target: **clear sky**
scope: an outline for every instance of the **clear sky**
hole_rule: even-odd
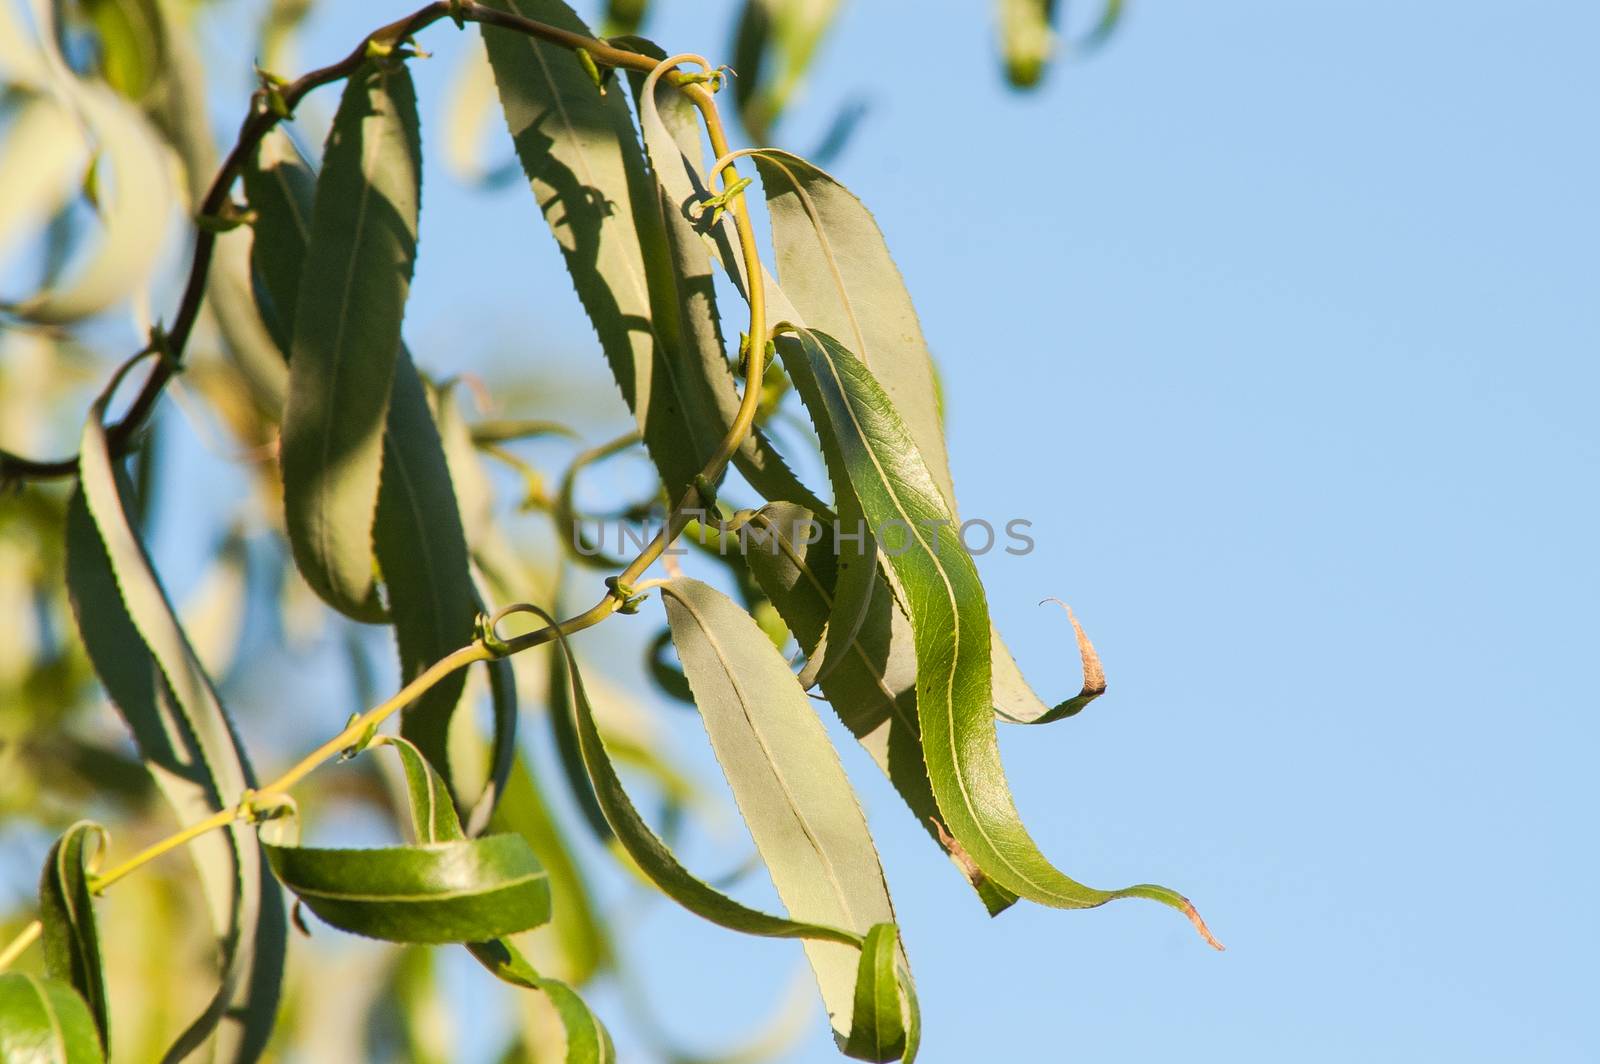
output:
[[[1064,618],[1040,598],[1069,600],[1103,653],[1111,692],[1075,720],[1002,734],[1010,779],[1037,839],[1068,873],[1097,886],[1159,881],[1189,893],[1230,951],[1215,955],[1172,912],[1137,901],[1071,914],[1022,905],[990,922],[857,749],[844,751],[881,844],[926,1013],[925,1061],[1582,1061],[1600,1058],[1593,966],[1600,920],[1588,891],[1596,877],[1595,502],[1600,157],[1595,136],[1600,7],[1582,3],[1133,3],[1121,34],[1095,58],[1054,68],[1042,92],[1022,98],[1001,86],[987,4],[861,0],[850,5],[780,140],[805,153],[842,102],[862,98],[870,111],[833,170],[874,208],[916,300],[944,375],[955,480],[965,514],[1034,522],[1035,552],[982,559],[993,611],[1029,677],[1052,700],[1078,684]],[[506,357],[594,369],[600,358],[525,185],[485,195],[456,184],[438,165],[440,93],[461,53],[445,25],[426,40],[438,58],[418,68],[428,166],[420,263],[406,328],[419,362],[441,375]],[[633,950],[667,1025],[686,1042],[752,1027],[800,961],[798,946],[739,938],[653,907]],[[662,0],[646,31],[668,48],[727,58],[728,3]],[[314,21],[300,56],[325,63],[402,3],[337,4]],[[819,1012],[793,1061],[834,1059]],[[709,766],[691,715],[676,714],[684,757]]]

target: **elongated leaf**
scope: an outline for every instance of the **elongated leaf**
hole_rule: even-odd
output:
[[[374,538],[400,654],[402,680],[412,679],[449,653],[471,641],[479,604],[471,580],[466,539],[446,458],[422,383],[404,350],[394,377],[383,442],[383,463]],[[447,771],[448,726],[465,684],[465,672],[460,670],[428,691],[404,711],[401,732],[418,744],[435,768]]]
[[[871,213],[851,192],[824,171],[789,153],[763,149],[752,153],[766,192],[782,294],[798,317],[791,322],[837,337],[866,365],[895,406],[946,504],[952,522],[945,534],[952,537],[960,524],[943,431],[942,407],[935,371],[912,301]],[[1091,692],[1092,647],[1085,657],[1086,684],[1081,694],[1050,708],[1026,682],[998,631],[991,631],[995,708],[1002,719],[1018,723],[1047,723],[1073,715],[1097,695]],[[856,616],[865,587],[845,583],[836,602],[845,620]],[[840,500],[841,521],[849,529],[854,520]],[[825,650],[823,668],[832,667],[831,650]],[[835,620],[834,629],[859,631]],[[830,444],[823,438],[825,459]]]
[[[908,292],[873,216],[857,198],[831,176],[797,156],[776,150],[764,150],[752,153],[767,198],[778,283],[803,320],[795,323],[839,338],[873,372],[901,416],[949,509],[955,509],[939,400],[930,354]]]
[[[580,301],[593,324],[613,374],[667,490],[674,499],[683,495],[721,440],[716,426],[694,417],[686,362],[679,349],[677,294],[655,197],[623,92],[613,87],[603,94],[588,71],[569,49],[490,27],[483,34],[510,133],[538,203],[562,251]],[[587,35],[587,26],[560,0],[491,0],[489,6]]]
[[[279,879],[318,917],[340,930],[389,941],[419,943],[477,942],[528,929],[549,919],[550,901],[546,875],[525,840],[515,835],[495,835],[474,839],[414,846],[367,849],[328,849],[267,845],[265,849]]]
[[[89,1007],[103,1051],[110,1045],[108,1010],[98,932],[86,864],[92,855],[88,848],[90,838],[102,851],[106,844],[105,828],[90,821],[81,821],[71,826],[53,845],[45,861],[39,888],[41,918],[47,975],[74,988]]]
[[[992,916],[1016,901],[1016,896],[988,879],[960,852],[935,802],[922,752],[920,727],[916,714],[916,663],[911,627],[881,574],[874,576],[874,594],[858,638],[850,642],[848,656],[821,680],[822,691],[841,719],[887,775],[919,823],[967,876]],[[765,535],[743,537],[745,560],[806,653],[813,654],[832,612],[838,561],[828,528],[809,511],[787,504],[771,504],[750,517],[748,527]]]
[[[517,760],[517,728],[519,713],[513,668],[508,660],[498,659],[486,663],[488,674],[493,720],[493,735],[488,778],[482,792],[470,808],[465,826],[468,836],[478,836],[487,829],[509,785]],[[535,851],[543,853],[536,844]]]
[[[596,798],[619,843],[651,882],[689,911],[723,927],[753,935],[782,938],[812,938],[859,947],[864,940],[861,934],[847,929],[801,922],[753,910],[716,890],[688,872],[638,813],[624,788],[596,724],[590,702],[564,636],[558,632],[557,642],[567,663],[572,694],[571,705],[577,727],[583,759],[593,781]],[[537,607],[528,608],[552,625],[557,622]]]
[[[12,104],[13,114],[0,142],[0,156],[9,162],[0,180],[0,264],[6,263],[13,242],[43,224],[66,205],[88,162],[88,149],[70,113],[46,95],[28,93]]]
[[[932,790],[951,833],[981,871],[1017,895],[1062,908],[1093,907],[1121,897],[1146,897],[1179,909],[1215,945],[1189,901],[1169,888],[1145,884],[1109,891],[1086,887],[1058,871],[1041,853],[1022,824],[1003,774],[992,711],[990,632],[985,595],[973,562],[953,536],[932,534],[954,518],[908,428],[868,368],[837,341],[823,333],[804,331],[780,339],[778,349],[821,431],[834,434],[845,468],[832,470],[837,488],[855,492],[868,518],[881,532],[892,527],[900,534],[885,550],[907,601],[918,665],[917,707]]]
[[[451,472],[423,384],[404,345],[398,344],[382,436],[382,460],[370,549],[382,573],[389,600],[389,617],[395,626],[403,679],[410,679],[470,639],[478,605],[471,583],[466,539]],[[245,171],[246,192],[259,218],[252,254],[262,315],[289,354],[283,323],[295,321],[310,240],[318,180],[282,133],[263,142],[255,164]],[[443,772],[447,767],[446,744],[449,723],[466,680],[459,672],[433,687],[404,712],[403,730]]]
[[[288,402],[283,423],[282,456],[286,521],[296,563],[314,590],[332,606],[359,620],[379,620],[384,615],[375,588],[372,524],[377,506],[384,431],[400,338],[400,325],[414,262],[420,189],[420,147],[413,88],[404,65],[371,60],[351,76],[330,133],[295,308]]]
[[[704,174],[706,166],[697,111],[680,89],[633,71],[630,75],[644,140],[655,180],[655,195],[671,261],[680,343],[684,397],[691,418],[713,426],[719,439],[730,430],[740,405],[738,389],[729,365],[716,302],[710,249],[690,211],[709,195]],[[736,467],[765,499],[797,502],[819,512],[827,509],[798,479],[758,426],[746,437],[732,458]],[[659,60],[666,56],[652,44],[635,38],[627,44]]]
[[[894,914],[875,849],[859,805],[816,714],[783,659],[751,617],[720,592],[698,581],[680,577],[662,587],[673,639],[716,754],[753,839],[792,918],[852,929],[865,937],[876,925],[894,923]],[[859,966],[856,952],[829,942],[810,940],[805,945],[837,1037],[852,1052],[851,1018]]]
[[[80,488],[68,509],[67,583],[80,636],[101,680],[128,725],[143,759],[181,823],[187,825],[235,804],[256,781],[225,712],[180,626],[127,515],[124,487],[110,456],[102,417],[120,373],[92,407],[80,444]],[[240,824],[190,843],[222,950],[223,983],[214,1002],[179,1039],[173,1051],[179,1057],[195,1048],[216,1029],[219,1060],[253,1060],[261,1054],[275,1018],[286,945],[286,925],[280,895],[266,872],[255,834]]]
[[[42,979],[22,973],[0,973],[0,1060],[22,1064],[101,1064],[104,1057],[89,1008],[70,986],[52,979]]]
[[[500,938],[467,943],[469,952],[501,980],[547,994],[562,1021],[567,1033],[569,1064],[611,1060],[614,1055],[608,1034],[580,997],[566,984],[540,976],[512,942]],[[466,838],[451,804],[449,793],[442,780],[414,745],[403,739],[384,737],[377,742],[393,747],[401,757],[409,793],[413,839],[420,844],[456,843]],[[524,835],[493,836],[517,839],[526,842]],[[550,907],[547,891],[544,906],[547,918]]]

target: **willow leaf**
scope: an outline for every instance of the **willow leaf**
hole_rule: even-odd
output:
[[[891,924],[878,924],[870,930],[860,955],[853,1007],[852,1027],[845,1051],[860,1060],[887,1061],[900,1059],[906,1048],[906,1034],[897,970],[899,965],[896,928]]]
[[[467,947],[476,959],[503,981],[544,993],[561,1018],[567,1034],[569,1064],[614,1059],[608,1034],[577,993],[561,982],[541,977],[512,942],[499,938],[467,942]],[[413,840],[420,845],[459,842],[466,838],[450,802],[450,793],[439,775],[412,743],[400,738],[384,737],[377,742],[393,747],[401,757],[410,801]],[[547,919],[551,904],[547,892],[544,907]],[[524,836],[518,834],[495,837],[514,838],[527,842]]]
[[[751,153],[764,187],[771,223],[778,284],[803,320],[794,323],[838,337],[868,366],[898,410],[949,509],[955,508],[938,392],[931,358],[912,301],[873,216],[861,201],[829,174],[791,153],[768,149]]]
[[[713,923],[743,933],[776,938],[811,938],[858,947],[864,942],[861,934],[852,930],[802,922],[754,910],[721,893],[688,872],[642,818],[628,796],[598,728],[583,682],[572,658],[565,637],[558,632],[557,641],[567,665],[572,695],[571,706],[580,741],[582,758],[594,783],[596,798],[619,843],[651,882],[689,911]],[[558,622],[541,610],[530,608],[552,626]]]
[[[655,183],[655,197],[670,256],[679,330],[684,397],[696,422],[712,425],[719,439],[727,434],[736,418],[741,399],[729,364],[716,301],[710,248],[691,212],[708,194],[701,129],[696,108],[678,88],[636,72],[630,72],[643,137]],[[767,499],[792,501],[818,511],[827,509],[798,479],[759,427],[745,436],[732,461],[754,489]],[[655,59],[666,55],[649,42],[633,39],[626,43]]]
[[[720,592],[698,581],[679,577],[661,587],[674,642],[714,750],[742,814],[785,907],[794,919],[852,929],[864,937],[877,925],[894,923],[894,914],[877,854],[856,798],[818,718],[785,661],[750,616]],[[859,966],[857,953],[831,942],[811,940],[804,943],[837,1037],[852,1050],[851,1018]]]
[[[397,942],[426,943],[478,942],[538,926],[550,917],[550,900],[546,875],[526,841],[516,835],[493,835],[480,838],[423,845],[366,849],[327,849],[269,845],[265,848],[277,876],[313,913],[332,926],[351,933]]]
[[[395,628],[403,680],[410,680],[471,639],[479,605],[471,579],[466,538],[448,465],[422,382],[403,348],[391,385],[391,396],[383,434],[383,462],[372,542],[388,596],[389,614]],[[416,743],[436,768],[447,771],[448,726],[465,684],[465,671],[457,671],[409,705],[402,716],[402,733]]]
[[[615,1064],[616,1051],[608,1031],[579,994],[564,982],[540,976],[514,944],[503,938],[492,942],[468,944],[468,948],[479,961],[502,981],[542,992],[553,1007],[562,1026],[566,1044],[564,1064]]]
[[[94,403],[80,443],[80,488],[68,509],[67,583],[79,632],[98,676],[128,725],[144,761],[182,824],[187,825],[236,804],[256,780],[209,678],[204,674],[128,517],[122,481],[111,458],[103,421],[105,409],[122,373]],[[200,874],[212,922],[222,946],[222,986],[210,1006],[180,1037],[171,1055],[181,1058],[216,1031],[218,1060],[254,1060],[261,1054],[275,1019],[286,946],[285,916],[278,891],[265,871],[255,834],[240,824],[196,839],[189,848]]]
[[[1207,939],[1215,944],[1189,900],[1168,888],[1146,884],[1108,891],[1087,887],[1061,873],[1045,858],[1023,826],[1004,778],[992,711],[990,631],[985,594],[972,560],[949,530],[954,517],[908,428],[870,370],[841,344],[825,334],[803,330],[777,344],[785,365],[811,402],[818,428],[835,436],[844,467],[831,471],[838,489],[854,491],[880,535],[892,527],[900,534],[885,550],[907,603],[917,660],[917,708],[933,794],[954,838],[984,874],[1021,897],[1061,908],[1089,908],[1122,897],[1145,897],[1183,911]]]
[[[97,925],[85,863],[93,856],[89,848],[91,838],[102,851],[107,841],[104,827],[88,821],[81,821],[69,827],[50,849],[41,876],[39,891],[46,975],[73,987],[89,1007],[102,1049],[110,1048],[108,1008]]]
[[[1097,652],[1072,611],[1058,600],[1048,599],[1065,609],[1075,636],[1083,674],[1083,683],[1079,693],[1052,707],[1043,702],[1026,681],[996,630],[992,630],[993,698],[997,716],[1008,722],[1022,724],[1046,724],[1075,715],[1106,691],[1106,680]]]
[[[966,875],[992,916],[1015,903],[1016,896],[988,879],[958,850],[935,801],[923,756],[916,710],[916,662],[911,627],[883,576],[875,573],[873,598],[858,637],[849,643],[849,656],[820,681],[823,693],[840,718],[887,775],[918,822]],[[812,537],[824,525],[809,511],[787,504],[771,504],[748,518],[749,528],[762,530],[764,538],[746,537],[745,561],[794,634],[803,652],[813,655],[832,613],[839,560],[827,534]]]
[[[246,198],[257,219],[253,227],[250,262],[259,315],[286,358],[291,349],[302,267],[311,237],[311,225],[316,192],[316,175],[282,127],[269,131],[243,169],[241,176]]]
[[[513,667],[509,661],[498,659],[486,663],[491,699],[493,726],[492,748],[488,777],[483,791],[472,805],[468,813],[465,829],[469,836],[481,835],[489,826],[497,809],[509,786],[517,761],[517,727],[519,714]],[[535,844],[535,852],[544,852]]]
[[[772,222],[772,236],[783,295],[797,316],[790,323],[836,336],[867,366],[899,413],[951,515],[953,535],[958,512],[944,439],[942,406],[935,370],[910,296],[871,213],[850,191],[821,169],[793,154],[765,149],[750,153],[762,178]],[[1028,686],[998,630],[991,631],[995,709],[1002,719],[1018,723],[1047,723],[1074,714],[1095,697],[1088,682],[1092,660],[1085,656],[1086,685],[1081,694],[1051,708]],[[857,595],[840,592],[839,600],[847,618]]]
[[[389,618],[394,623],[403,679],[410,679],[470,639],[478,605],[471,582],[468,549],[453,475],[424,385],[406,348],[397,338],[382,433],[377,500],[368,535],[357,536],[381,571],[388,594]],[[260,311],[288,357],[291,342],[284,330],[295,322],[321,184],[281,130],[264,141],[254,163],[244,174],[247,197],[259,217],[252,259]],[[446,744],[448,726],[466,681],[458,672],[433,687],[404,712],[403,730],[442,771],[447,767]]]
[[[104,1057],[93,1017],[82,998],[69,986],[59,981],[13,972],[0,975],[0,1060],[22,1064],[102,1064]]]
[[[721,440],[715,426],[692,417],[679,342],[675,287],[654,194],[623,92],[602,90],[571,50],[523,35],[487,28],[484,37],[510,133],[535,197],[561,249],[581,303],[594,327],[616,381],[671,497],[682,496]],[[486,5],[588,35],[587,27],[562,0],[492,0]]]
[[[384,615],[377,596],[371,527],[377,506],[385,424],[400,339],[400,325],[414,263],[420,188],[420,146],[414,94],[405,65],[370,60],[351,76],[329,136],[295,306],[288,402],[283,419],[282,454],[286,523],[296,563],[312,588],[333,607],[357,619],[378,620]]]

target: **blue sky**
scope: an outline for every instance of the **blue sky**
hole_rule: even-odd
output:
[[[1133,4],[1120,36],[1092,60],[1055,67],[1042,91],[1022,98],[1001,86],[986,6],[860,0],[848,9],[780,140],[804,153],[843,102],[864,99],[870,110],[834,171],[873,207],[906,276],[945,378],[953,469],[965,514],[1032,520],[1037,550],[982,559],[992,609],[1026,672],[1050,699],[1077,685],[1067,626],[1043,596],[1070,601],[1102,652],[1111,692],[1077,719],[1001,735],[1011,783],[1041,845],[1068,873],[1099,887],[1157,880],[1189,893],[1230,951],[1214,955],[1170,911],[1135,901],[1073,914],[1022,906],[990,922],[857,749],[843,752],[880,841],[926,1013],[925,1060],[1596,1060],[1600,1051],[1593,1001],[1595,748],[1596,428],[1600,156],[1593,133],[1600,9],[1586,4]],[[463,43],[442,25],[418,74],[428,161],[421,254],[406,330],[420,363],[442,375],[510,358],[595,374],[600,358],[525,185],[485,195],[457,185],[438,164],[440,97]],[[666,1023],[686,1043],[752,1026],[801,961],[798,946],[737,938],[654,906],[642,920],[634,952]],[[663,0],[646,31],[668,48],[727,58],[727,4]],[[384,2],[319,13],[300,51],[306,64],[328,62],[401,5]],[[712,770],[692,716],[670,718],[684,757]],[[793,1061],[834,1059],[819,1013]]]

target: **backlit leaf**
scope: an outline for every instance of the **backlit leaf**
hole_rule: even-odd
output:
[[[593,325],[617,383],[668,493],[675,499],[685,492],[721,440],[717,427],[693,416],[685,361],[679,350],[676,291],[656,200],[624,94],[614,84],[604,94],[571,50],[522,35],[485,27],[484,37],[510,133],[538,204],[560,247],[580,300]],[[587,26],[560,0],[492,0],[486,5],[588,35]]]
[[[46,858],[39,886],[40,909],[47,976],[72,986],[88,1005],[103,1049],[110,1045],[108,1007],[93,897],[89,888],[86,864],[94,855],[90,848],[90,839],[102,852],[107,842],[104,828],[92,822],[81,821],[73,825],[55,842]]]
[[[967,859],[951,849],[954,843],[935,802],[922,752],[916,709],[916,662],[911,627],[883,576],[875,573],[868,614],[845,659],[821,680],[822,691],[841,719],[889,778],[916,819],[970,880],[992,915],[1016,901],[1016,896],[988,879]],[[772,504],[750,516],[742,540],[744,559],[807,654],[813,654],[832,612],[838,560],[828,526],[806,510],[787,504]]]
[[[420,185],[420,146],[413,88],[404,64],[370,60],[351,76],[329,135],[295,307],[288,401],[283,422],[282,459],[286,521],[296,563],[312,587],[332,606],[358,619],[379,620],[384,615],[376,593],[372,530],[384,452],[384,430],[400,340],[400,327],[415,257]]]
[[[536,926],[549,918],[550,903],[547,877],[526,841],[519,836],[502,834],[433,844],[365,849],[330,849],[269,845],[264,846],[277,876],[311,911],[328,924],[350,933],[397,942],[422,943],[480,942]]]
[[[884,548],[905,597],[916,649],[918,714],[932,791],[955,840],[984,874],[1016,894],[1044,904],[1066,908],[1093,907],[1121,897],[1151,898],[1184,912],[1214,945],[1189,900],[1165,887],[1146,884],[1109,891],[1084,886],[1061,873],[1042,854],[1020,821],[1001,766],[992,707],[989,619],[984,592],[972,560],[949,530],[954,516],[906,425],[868,367],[827,334],[803,330],[779,340],[779,351],[821,431],[834,434],[845,468],[830,470],[838,488],[855,492],[868,518],[883,536],[891,528],[899,534]]]
[[[859,805],[818,717],[783,659],[751,617],[720,592],[698,581],[680,577],[662,586],[662,593],[677,650],[712,744],[737,803],[781,899],[793,919],[852,929],[864,937],[878,925],[893,925],[894,914],[875,849]],[[853,1003],[860,967],[857,952],[827,941],[810,940],[804,943],[837,1036],[853,1054],[858,1046],[851,1033]]]
[[[70,986],[52,979],[42,979],[23,973],[0,973],[0,1060],[22,1064],[101,1064],[104,1057],[90,1010]]]

